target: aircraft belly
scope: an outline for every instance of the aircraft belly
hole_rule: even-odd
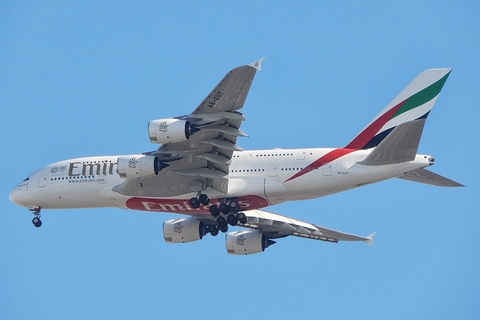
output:
[[[280,203],[285,202],[286,195],[287,193],[287,189],[284,184],[282,184],[270,179],[265,179],[264,185],[265,191],[265,195],[268,200],[270,203],[272,205]]]
[[[271,205],[279,203],[284,202],[284,197],[287,191],[286,187],[282,184],[272,179],[256,177],[244,177],[242,178],[231,178],[229,181],[228,193],[228,197],[238,197],[250,195],[266,198]]]
[[[324,175],[322,170],[315,171],[291,181],[284,184],[287,188],[287,192],[283,199],[286,201],[294,201],[319,197],[326,195],[330,190],[332,186],[332,174]]]

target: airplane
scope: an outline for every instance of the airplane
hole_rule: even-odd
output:
[[[318,198],[389,179],[396,178],[443,187],[462,187],[463,185],[425,169],[435,163],[432,155],[416,154],[426,119],[452,69],[447,68],[424,70],[356,136],[342,148],[322,148],[243,150],[237,143],[237,138],[248,136],[239,128],[246,119],[241,112],[256,72],[261,69],[262,58],[251,64],[235,68],[229,72],[191,114],[172,118],[154,120],[148,123],[148,134],[151,142],[160,145],[156,151],[130,155],[89,157],[66,160],[51,164],[33,173],[11,191],[9,198],[13,203],[29,209],[34,215],[32,222],[36,228],[42,226],[40,209],[59,209],[108,207],[155,212],[169,212],[188,216],[166,221],[163,225],[164,240],[168,243],[183,243],[201,240],[207,234],[214,236],[225,232],[227,253],[234,255],[248,255],[262,252],[280,238],[292,236],[337,243],[341,241],[363,241],[371,246],[375,232],[365,237],[338,231],[263,210],[267,207],[286,202]],[[246,229],[228,232],[229,226],[238,226]]]

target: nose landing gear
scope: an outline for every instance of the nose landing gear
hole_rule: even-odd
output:
[[[32,223],[33,223],[35,227],[39,228],[42,224],[42,221],[40,219],[40,215],[37,217],[33,218]]]
[[[40,214],[41,208],[37,206],[31,206],[33,207],[29,207],[29,209],[35,217],[32,220],[32,222],[36,228],[38,228],[42,225],[42,221],[40,219],[41,215]]]

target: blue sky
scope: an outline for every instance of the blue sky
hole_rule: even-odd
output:
[[[187,318],[201,317],[237,319],[329,318],[334,319],[427,319],[476,318],[480,316],[479,230],[478,104],[480,40],[480,4],[476,1],[441,2],[437,1],[239,1],[166,2],[88,1],[36,2],[13,1],[0,3],[0,100],[3,121],[0,127],[3,166],[1,183],[0,266],[0,319],[78,319]],[[263,254],[233,257],[226,253],[223,235],[188,244],[165,244],[161,224],[176,215],[105,209],[42,211],[43,227],[34,229],[30,212],[8,201],[9,190],[34,171],[52,162],[83,156],[132,154],[156,149],[148,140],[146,126],[149,120],[189,114],[229,70],[264,57],[262,72],[258,72],[243,111],[248,119],[241,127],[250,137],[237,140],[244,149],[328,147],[343,147],[419,73],[428,68],[449,67],[454,68],[426,124],[419,152],[435,155],[437,164],[431,170],[465,184],[467,188],[445,189],[395,179],[315,200],[282,204],[270,209],[275,212],[320,225],[362,235],[377,231],[372,248],[362,242],[333,244],[294,238],[281,239]]]

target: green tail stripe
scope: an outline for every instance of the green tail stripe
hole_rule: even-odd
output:
[[[449,72],[442,78],[433,84],[426,88],[413,95],[409,98],[407,100],[402,106],[392,117],[390,120],[406,112],[422,105],[426,103],[434,98],[439,94],[445,83],[450,73]]]

